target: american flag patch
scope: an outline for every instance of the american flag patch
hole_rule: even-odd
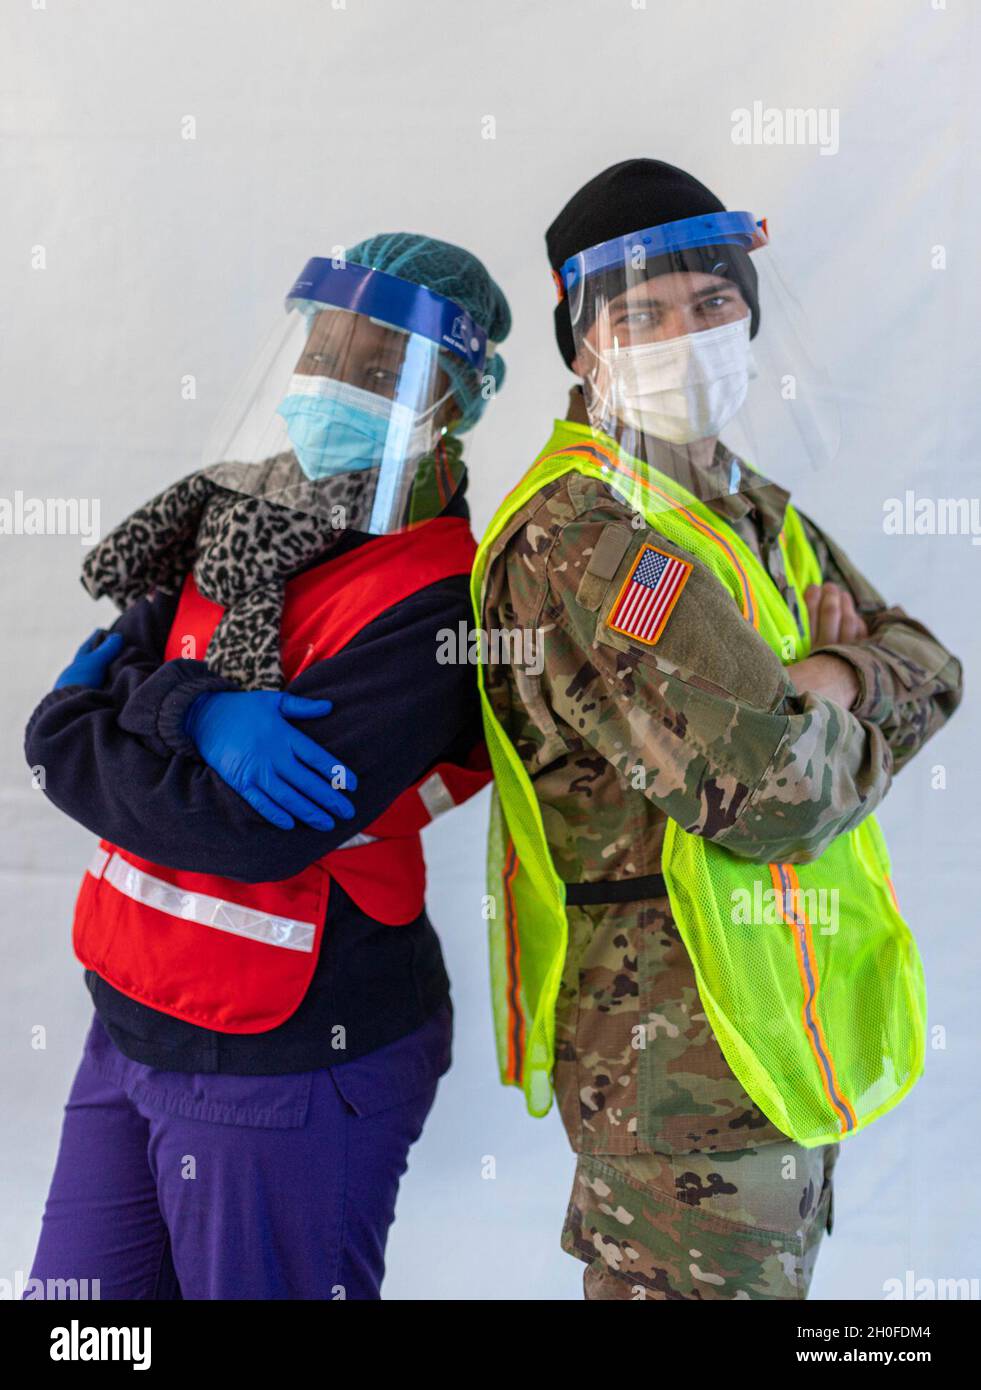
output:
[[[643,547],[607,618],[607,623],[613,630],[633,639],[652,645],[657,641],[692,569],[691,564],[663,552],[648,544]]]

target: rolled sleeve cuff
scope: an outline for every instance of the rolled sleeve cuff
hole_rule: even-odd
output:
[[[821,647],[812,654],[831,654],[847,662],[855,671],[859,685],[859,695],[850,712],[861,721],[881,726],[892,717],[895,703],[892,694],[892,677],[888,667],[879,659],[871,648],[859,645],[844,644]]]
[[[166,662],[134,692],[121,711],[119,723],[127,731],[141,736],[160,752],[197,756],[196,747],[185,731],[184,724],[188,709],[199,696],[206,693],[242,690],[241,686],[211,671],[204,662],[177,659]]]

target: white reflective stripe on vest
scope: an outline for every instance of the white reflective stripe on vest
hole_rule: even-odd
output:
[[[452,796],[442,776],[438,772],[434,772],[421,783],[418,789],[418,794],[430,816],[433,819],[453,808],[455,804]]]
[[[131,865],[117,854],[107,855],[104,850],[98,849],[88,870],[97,878],[101,877],[119,892],[137,902],[169,915],[275,946],[310,953],[314,948],[316,924],[266,913],[208,895],[181,889]]]
[[[106,865],[109,860],[109,853],[100,847],[97,847],[93,853],[92,859],[88,867],[88,872],[97,879],[101,878]]]
[[[360,832],[338,846],[336,852],[359,847],[372,843],[377,842],[378,837],[368,834],[364,832]]]

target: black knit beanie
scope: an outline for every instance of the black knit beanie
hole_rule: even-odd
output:
[[[722,202],[706,187],[686,172],[658,160],[634,159],[614,165],[592,179],[569,200],[545,233],[549,263],[557,276],[566,259],[607,240],[648,228],[696,216],[726,211]],[[751,310],[751,338],[759,328],[757,273],[748,254],[742,247],[725,244],[667,253],[648,262],[648,269],[657,274],[675,270],[697,270],[720,275],[737,285]],[[557,343],[567,366],[571,366],[576,354],[567,300],[563,297],[554,310]]]

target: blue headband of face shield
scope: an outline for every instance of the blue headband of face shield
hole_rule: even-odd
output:
[[[459,357],[479,375],[483,370],[487,346],[487,333],[463,307],[423,286],[361,265],[336,262],[321,258],[311,258],[287,295],[286,308],[304,307],[304,302],[344,309],[377,319],[434,343]]]
[[[644,229],[600,243],[572,256],[563,263],[559,275],[562,290],[568,295],[580,281],[597,272],[629,264],[639,254],[645,261],[672,252],[707,246],[734,244],[749,252],[767,244],[766,219],[757,221],[746,210],[701,215]]]

